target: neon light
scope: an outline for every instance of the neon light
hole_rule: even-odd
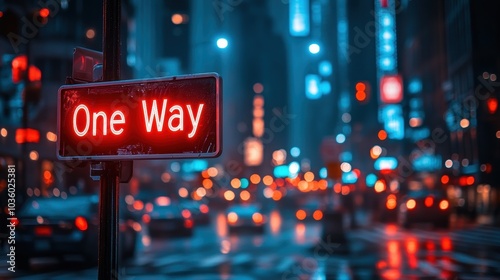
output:
[[[171,131],[183,131],[184,127],[183,126],[183,112],[182,107],[178,105],[174,105],[174,106],[170,108],[169,112],[171,112],[171,113],[175,110],[176,110],[180,113],[176,114],[174,114],[170,117],[168,122],[168,126]],[[179,119],[179,125],[175,127],[172,124],[174,119]]]
[[[167,104],[167,99],[165,99],[164,98],[162,107],[161,118],[158,117],[158,112],[157,107],[156,100],[153,100],[152,109],[149,119],[148,118],[147,109],[147,105],[146,100],[142,100],[143,109],[145,122],[146,122],[146,128],[147,132],[151,132],[153,120],[153,116],[155,118],[157,127],[157,131],[160,132],[162,131],[164,119],[165,112],[165,108]]]
[[[97,134],[97,119],[100,115],[103,119],[103,135],[107,135],[107,127],[106,122],[107,124],[107,118],[106,114],[102,111],[101,111],[97,113],[93,113],[93,136],[96,136]]]
[[[289,31],[291,36],[305,36],[309,35],[310,28],[309,17],[309,0],[293,0],[289,2]]]
[[[77,106],[73,115],[73,125],[74,131],[78,136],[82,137],[87,134],[88,131],[90,126],[89,120],[90,118],[90,114],[88,109],[85,105],[81,104],[82,105]],[[81,108],[82,109],[85,111],[86,117],[86,125],[84,130],[83,131],[79,131],[77,127],[77,121],[76,123],[78,112]]]
[[[217,157],[221,152],[220,131],[221,119],[219,90],[221,85],[219,78],[216,74],[205,74],[185,77],[131,81],[106,82],[97,84],[64,86],[59,90],[60,102],[59,108],[58,155],[61,159],[72,159],[92,160],[96,158],[110,160],[125,158],[144,159]],[[109,95],[109,91],[117,94]]]
[[[111,115],[110,122],[110,128],[111,132],[115,135],[120,135],[123,131],[125,129],[121,128],[117,130],[116,130],[114,126],[116,124],[125,124],[125,118],[124,114],[120,111],[116,111]],[[121,117],[119,118],[121,119],[116,119],[117,116]]]
[[[188,111],[190,118],[191,121],[193,125],[193,129],[191,133],[189,133],[188,137],[191,138],[195,135],[197,129],[201,114],[204,104],[200,104],[198,110],[196,118],[196,120],[193,116],[193,112],[190,105],[187,105]]]
[[[380,157],[375,161],[374,166],[375,170],[392,170],[396,169],[398,165],[398,161],[396,158],[392,157]]]

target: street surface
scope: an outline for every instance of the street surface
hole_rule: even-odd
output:
[[[337,250],[338,246],[333,240],[320,241],[322,226],[318,222],[302,223],[296,222],[292,213],[281,214],[276,210],[268,214],[268,223],[264,234],[254,233],[229,234],[223,213],[214,214],[211,225],[196,227],[193,237],[163,237],[150,239],[145,229],[137,245],[138,249],[135,258],[124,262],[119,275],[121,279],[279,279],[287,280],[298,279],[500,279],[500,228],[486,225],[475,225],[468,223],[454,223],[450,230],[436,230],[423,226],[410,229],[403,229],[395,225],[377,223],[372,226],[363,226],[357,229],[346,229],[349,250]],[[97,279],[97,267],[85,267],[78,259],[68,260],[64,263],[51,259],[40,258],[32,261],[31,271],[17,271],[13,273],[7,271],[6,254],[2,253],[0,279]]]

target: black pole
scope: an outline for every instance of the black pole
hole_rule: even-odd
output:
[[[104,169],[100,177],[99,231],[98,258],[98,280],[119,279],[118,256],[118,234],[119,178],[119,162],[104,162]],[[120,80],[120,32],[121,10],[121,0],[103,0],[103,38],[102,42],[103,48],[103,80],[107,81]]]

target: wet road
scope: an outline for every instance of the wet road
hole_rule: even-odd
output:
[[[348,250],[339,250],[336,243],[331,240],[326,242],[320,241],[321,231],[321,223],[297,223],[290,214],[283,217],[277,210],[268,214],[268,223],[264,234],[248,233],[235,235],[229,234],[223,213],[214,216],[210,225],[197,227],[192,237],[172,237],[150,238],[146,232],[138,241],[138,250],[135,258],[124,262],[119,273],[120,279],[294,279],[500,279],[500,228],[490,226],[464,225],[448,230],[435,230],[423,227],[406,230],[393,225],[382,224],[346,231]],[[37,259],[32,262],[32,272],[19,271],[14,274],[7,271],[5,253],[1,255],[0,278],[31,279],[97,279],[97,267],[86,267],[79,262],[75,261],[62,264],[51,259]]]

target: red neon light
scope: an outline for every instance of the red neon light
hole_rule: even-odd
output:
[[[77,136],[82,137],[86,136],[92,125],[92,136],[98,136],[98,124],[99,118],[101,118],[102,128],[99,132],[104,136],[108,135],[108,115],[105,111],[93,112],[91,115],[87,105],[81,104],[75,108],[72,119],[73,121],[73,130]],[[156,122],[156,132],[162,132],[164,128],[167,99],[163,99],[162,109],[158,113],[156,98],[152,101],[151,112],[148,111],[148,104],[147,100],[141,100],[142,106],[144,124],[147,133],[153,132],[153,123]],[[178,105],[173,105],[168,111],[172,113],[176,111],[177,113],[170,116],[168,120],[168,128],[171,132],[184,131],[185,122],[183,106]],[[109,127],[113,135],[120,135],[124,130],[123,125],[118,130],[114,125],[121,124],[126,125],[126,121],[125,116],[122,111],[116,110],[111,115],[109,119]],[[195,118],[191,105],[186,105],[189,116],[189,121],[186,126],[190,124],[192,128],[188,135],[189,139],[195,136],[204,104],[199,104]],[[82,117],[81,110],[83,110],[83,130],[82,127]]]
[[[175,154],[178,158],[191,157],[214,157],[220,153],[220,122],[218,89],[219,81],[216,75],[195,78],[190,77],[184,79],[168,80],[157,80],[127,81],[81,85],[64,86],[60,89],[59,108],[59,156],[63,159],[67,157],[105,157],[109,159],[113,157],[151,158],[152,154],[155,158],[171,158],[160,156]]]
[[[393,75],[387,76],[382,77],[380,84],[380,98],[383,103],[397,103],[401,102],[403,98],[403,94],[402,79],[400,75]]]
[[[15,137],[16,143],[20,144],[25,143],[38,143],[40,139],[40,134],[38,130],[30,128],[25,128],[27,129],[19,128],[21,129],[16,129],[16,133]]]
[[[487,100],[487,104],[488,110],[490,114],[494,114],[496,111],[498,107],[498,100],[496,98],[492,97]]]

